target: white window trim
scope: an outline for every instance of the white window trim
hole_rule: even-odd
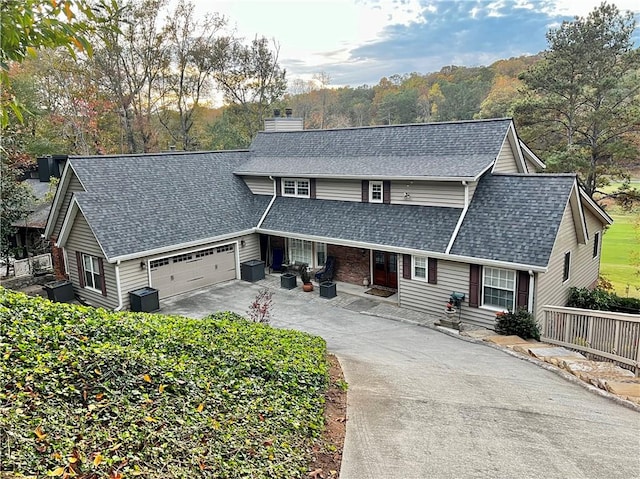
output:
[[[374,203],[383,203],[384,195],[383,181],[369,181],[369,202]],[[373,196],[373,186],[375,185],[379,185],[380,187],[380,199],[374,199]]]
[[[563,256],[563,263],[562,261],[563,269],[563,279],[562,283],[565,284],[569,282],[571,278],[571,251],[567,251]],[[569,255],[569,259],[567,271],[567,276],[565,280],[564,276],[564,273],[565,263],[567,255]]]
[[[515,271],[503,268],[490,267],[490,269],[497,270],[509,271],[514,273],[514,284],[512,292],[513,292],[513,299],[512,303],[511,308],[506,308],[495,305],[489,304],[485,304],[485,273],[487,267],[483,267],[481,272],[482,282],[480,292],[480,299],[481,301],[480,308],[496,312],[509,310],[514,311],[516,307],[517,289],[517,275]],[[503,289],[505,292],[510,290]],[[503,288],[496,288],[501,289]]]
[[[301,178],[282,178],[281,183],[281,192],[282,196],[291,197],[310,198],[311,182],[309,179]],[[290,181],[294,182],[295,186],[295,194],[285,193],[285,181]],[[303,181],[307,183],[307,194],[299,194],[299,182]]]
[[[423,256],[417,256],[411,255],[411,279],[417,281],[428,282],[428,274],[429,276],[428,267],[428,258]],[[416,258],[424,259],[424,263],[425,275],[424,277],[416,276],[415,272],[416,262]]]
[[[84,276],[84,289],[102,294],[102,284],[99,285],[100,289],[94,287],[87,284],[87,280],[86,275],[87,271],[85,263],[85,258],[91,258],[91,262],[92,268],[91,273],[97,275],[103,283],[105,279],[100,273],[100,267],[97,272],[93,271],[93,259],[99,260],[98,256],[94,256],[89,254],[82,253],[81,258],[82,263],[81,268],[82,266],[82,272]]]

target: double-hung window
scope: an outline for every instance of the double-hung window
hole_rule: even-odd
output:
[[[483,267],[483,306],[494,308],[510,310],[514,310],[515,304],[516,276],[515,271],[501,269],[488,267]]]
[[[412,279],[417,280],[427,281],[428,277],[427,266],[427,258],[418,256],[412,256]]]
[[[307,179],[296,179],[286,178],[282,180],[282,195],[285,196],[299,197],[310,198],[310,181]]]
[[[383,203],[383,185],[382,181],[369,181],[369,201],[372,203]]]
[[[102,291],[102,284],[103,279],[100,273],[99,258],[90,255],[84,254],[82,256],[85,287],[93,290]]]

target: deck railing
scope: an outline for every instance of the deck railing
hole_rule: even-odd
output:
[[[544,306],[543,311],[543,321],[541,325],[541,341],[559,345],[605,359],[619,363],[634,370],[637,377],[640,373],[640,315],[573,308],[566,307]]]

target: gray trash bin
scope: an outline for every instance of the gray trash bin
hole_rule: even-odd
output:
[[[67,280],[59,280],[44,284],[44,288],[47,293],[48,299],[55,302],[69,302],[74,300],[74,293],[73,286],[71,282]]]
[[[241,263],[241,279],[250,282],[255,282],[265,278],[265,265],[264,261],[256,260],[252,260]]]
[[[159,303],[159,296],[157,288],[146,287],[133,291],[129,292],[130,306],[131,311],[136,312],[152,312],[160,310]]]

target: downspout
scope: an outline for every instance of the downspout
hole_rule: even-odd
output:
[[[123,303],[121,290],[120,275],[120,266],[121,262],[122,261],[118,260],[115,266],[116,286],[117,290],[118,300],[119,301],[118,305],[114,310],[114,311],[118,311],[122,310],[123,306]]]
[[[535,282],[535,276],[534,271],[530,270],[528,272],[529,276],[529,280],[528,301],[528,312],[533,313],[534,290]]]
[[[277,197],[276,183],[275,179],[271,176],[269,176],[269,179],[273,181],[273,196],[268,205],[265,211],[260,219],[256,228],[257,229],[259,229],[266,218],[266,217],[270,210]]]
[[[461,227],[469,207],[469,189],[467,181],[462,181],[462,185],[464,186],[464,205],[463,210],[459,218],[447,247],[444,254],[449,254],[452,248],[458,233]]]

